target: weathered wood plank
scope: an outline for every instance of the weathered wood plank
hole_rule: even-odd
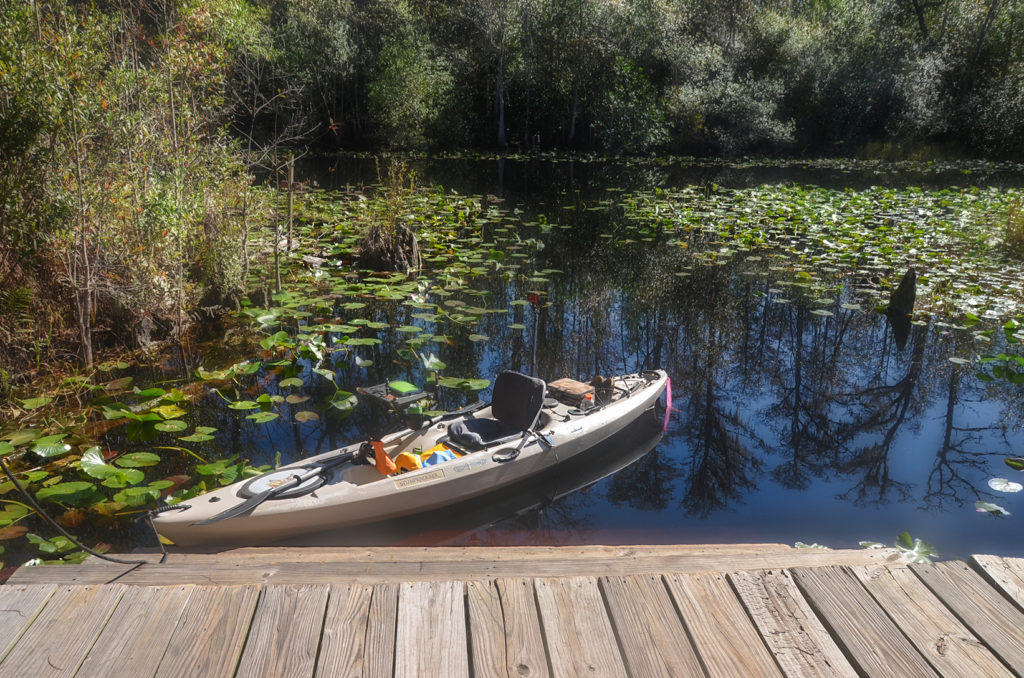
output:
[[[620,642],[625,663],[630,675],[650,677],[667,676],[698,676],[703,674],[703,670],[661,577],[653,574],[627,577],[604,577],[600,581],[607,604],[610,617]]]
[[[278,562],[298,563],[303,562],[352,562],[361,563],[404,562],[409,563],[467,561],[493,562],[497,561],[552,560],[551,547],[515,546],[460,547],[440,546],[385,546],[381,547],[248,547],[208,553],[170,552],[166,563],[195,562],[206,559],[210,562],[222,562],[226,561],[263,563]],[[574,545],[557,547],[558,558],[569,559],[610,558],[647,558],[685,555],[741,554],[752,555],[769,552],[791,553],[798,550],[784,544],[766,544],[680,545]]]
[[[466,586],[466,598],[471,662],[474,676],[508,677],[505,636],[505,628],[500,597],[495,582],[479,581],[467,581]]]
[[[737,593],[778,664],[787,676],[856,677],[856,672],[823,626],[786,571],[733,572],[729,577]]]
[[[321,678],[332,678],[336,676],[390,675],[391,665],[389,660],[386,673],[372,673],[364,671],[366,656],[367,625],[370,613],[370,604],[374,589],[367,585],[333,584],[329,590],[329,601],[324,621],[320,653],[316,668],[316,677]],[[393,615],[390,620],[392,631],[391,649],[393,652],[393,631],[395,619]]]
[[[0,677],[23,678],[27,676],[42,678],[53,676],[73,676],[103,627],[124,591],[123,586],[109,585],[101,587],[62,586],[55,591],[46,605],[0,664]]]
[[[0,585],[0,663],[9,651],[36,617],[56,589],[56,585]]]
[[[1020,609],[1024,610],[1024,559],[1016,558],[1003,558],[987,555],[973,555],[969,562],[987,579],[1002,590],[1005,595],[1015,602]]]
[[[955,561],[911,566],[913,570],[927,585],[973,632],[980,640],[1014,671],[1024,674],[1024,614],[998,590],[989,585],[982,577],[963,562]]]
[[[194,587],[190,585],[165,587],[125,587],[125,591],[113,613],[86,657],[77,675],[93,678],[116,678],[129,675],[139,678],[153,676]]]
[[[196,587],[189,599],[169,642],[156,674],[159,678],[232,675],[236,669],[259,596],[259,588],[254,586],[232,587],[206,587]]]
[[[441,676],[455,678],[469,675],[468,649],[465,622],[464,585],[461,581],[413,582],[399,585],[398,618],[395,651],[395,677]]]
[[[874,568],[854,567],[853,572],[902,631],[940,674],[954,676],[980,675],[993,678],[1012,675],[1001,663],[908,568]]]
[[[117,582],[128,585],[161,585],[190,583],[204,585],[375,583],[509,578],[520,577],[558,577],[570,572],[579,576],[619,576],[643,574],[744,571],[756,563],[757,569],[776,569],[833,565],[868,565],[885,563],[888,556],[885,551],[832,551],[817,549],[775,549],[754,553],[738,550],[710,550],[646,555],[622,549],[612,555],[576,550],[565,552],[561,547],[538,552],[529,549],[518,559],[513,550],[489,560],[470,547],[461,560],[454,551],[448,560],[424,556],[422,560],[388,560],[387,548],[381,548],[365,561],[350,559],[328,559],[287,562],[268,554],[265,561],[225,558],[201,554],[191,558],[179,553],[180,559],[161,565],[144,565],[124,574],[124,567],[105,563],[61,567],[58,575],[53,568],[24,568],[15,573],[12,581],[23,584],[68,583],[102,583],[122,574]]]
[[[365,665],[365,676],[391,676],[394,668],[397,626],[399,588],[397,584],[380,584],[372,587],[369,615],[367,623],[365,646],[366,650]]]
[[[847,568],[801,569],[793,570],[792,575],[817,615],[822,619],[846,654],[860,671],[868,675],[899,675],[932,676],[938,675],[860,583],[856,576]]]
[[[511,676],[520,676],[532,678],[548,678],[550,675],[540,618],[538,613],[532,580],[525,578],[505,578],[494,581],[500,598],[505,638],[506,658],[505,673]]]
[[[292,677],[313,676],[328,597],[328,587],[324,585],[267,586],[262,592],[236,674],[238,678],[270,676],[288,676]]]
[[[536,599],[547,644],[552,673],[557,677],[596,676],[626,677],[626,670],[596,579],[588,577],[572,577],[535,580]]]
[[[698,654],[711,677],[731,678],[736,676],[755,677],[782,676],[753,624],[729,585],[724,574],[716,573],[681,575],[676,573],[665,576],[665,582],[675,601]]]

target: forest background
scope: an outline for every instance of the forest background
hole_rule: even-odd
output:
[[[293,154],[346,150],[480,150],[516,153],[550,151],[643,154],[904,157],[972,156],[1018,158],[1024,155],[1024,3],[1019,0],[488,0],[181,0],[79,3],[0,0],[0,400],[44,365],[76,359],[89,366],[100,346],[134,346],[181,333],[195,309],[235,305],[245,293],[252,232],[271,219],[275,197],[253,177],[273,177]]]

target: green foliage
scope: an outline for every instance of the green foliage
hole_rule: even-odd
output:
[[[426,145],[428,131],[442,129],[445,123],[441,116],[451,92],[452,80],[444,58],[435,54],[427,38],[410,30],[386,41],[378,56],[376,68],[371,72],[368,90],[368,105],[377,130],[377,140],[384,148],[416,148]]]
[[[1008,251],[1015,257],[1024,259],[1024,202],[1018,199],[1008,205],[1003,230],[1003,241]]]

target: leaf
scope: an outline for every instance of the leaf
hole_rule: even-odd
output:
[[[230,409],[241,410],[246,410],[255,409],[259,408],[259,404],[253,401],[245,400],[231,402],[228,406]]]
[[[375,362],[371,359],[364,359],[356,355],[355,360],[356,365],[361,368],[365,368],[373,365]]]
[[[214,439],[214,436],[208,434],[200,433],[195,433],[188,436],[180,437],[179,436],[179,440],[186,442],[190,442],[194,443],[205,442]]]
[[[273,420],[280,416],[274,412],[258,412],[249,415],[245,418],[255,421],[257,423],[265,423]]]
[[[330,406],[341,411],[346,412],[352,410],[357,403],[357,399],[354,394],[341,390],[340,390],[335,393],[330,402]]]
[[[121,390],[125,388],[133,381],[133,377],[128,376],[113,380],[102,385],[102,388],[107,391],[112,391]]]
[[[484,389],[490,386],[490,381],[486,379],[467,379],[452,377],[444,377],[438,380],[438,386],[468,391],[476,391]]]
[[[1024,471],[1024,457],[1015,457],[1011,458],[1009,457],[1004,459],[1004,463],[1011,468],[1018,471]]]
[[[487,335],[477,334],[472,334],[467,338],[471,341],[476,342],[481,342],[489,340],[489,338]]]
[[[71,451],[71,445],[60,442],[66,437],[66,434],[52,435],[37,439],[31,448],[34,453],[45,458],[54,458],[62,456]]]
[[[52,501],[64,504],[79,505],[84,505],[92,502],[99,494],[92,483],[87,481],[76,481],[60,483],[40,489],[36,494],[37,501]]]
[[[16,447],[35,440],[40,437],[41,430],[36,429],[23,429],[9,434],[4,438],[12,445]]]
[[[885,544],[880,542],[864,541],[860,541],[859,544],[861,548],[869,550],[876,550],[885,548]]]
[[[155,412],[165,419],[169,420],[178,418],[188,413],[185,410],[178,406],[173,404],[169,404],[158,407],[152,408],[151,412]]]
[[[115,465],[127,468],[146,467],[153,466],[157,464],[161,461],[161,457],[155,453],[149,452],[132,452],[121,456],[116,459],[114,463]]]
[[[19,401],[24,409],[29,410],[34,410],[44,406],[52,401],[52,398],[44,396],[37,397]]]
[[[397,332],[410,333],[417,333],[421,332],[423,328],[416,326],[408,325],[404,325],[396,328]]]
[[[173,419],[156,423],[154,427],[156,430],[164,432],[179,432],[188,428],[188,424],[185,422],[177,419]]]
[[[17,525],[12,525],[6,527],[0,528],[0,541],[16,539],[22,537],[28,533],[29,529],[27,526]]]
[[[996,491],[1008,493],[1016,493],[1024,489],[1024,485],[1004,478],[992,478],[987,482],[990,488]]]
[[[319,415],[315,412],[307,410],[303,410],[295,413],[294,417],[297,422],[304,423],[319,420]]]
[[[911,539],[909,533],[905,532],[900,534],[895,543],[896,548],[900,550],[902,559],[906,562],[928,564],[939,555],[931,545],[919,539]]]
[[[1011,515],[1010,512],[998,505],[993,503],[981,501],[977,501],[975,505],[977,513],[988,513],[995,516],[1007,516]]]
[[[88,449],[82,456],[80,463],[80,468],[89,476],[100,479],[104,479],[118,470],[105,462],[101,450],[97,445]]]
[[[15,447],[10,443],[6,441],[0,441],[0,456],[5,456],[9,454],[15,450]]]
[[[283,388],[292,387],[296,387],[301,386],[305,383],[301,378],[297,377],[290,377],[280,381],[279,386]]]
[[[293,394],[289,394],[285,399],[286,402],[290,404],[300,404],[309,400],[310,396],[301,395]]]
[[[135,389],[134,392],[139,397],[147,400],[164,396],[167,392],[165,390],[157,387],[152,387],[144,390]]]

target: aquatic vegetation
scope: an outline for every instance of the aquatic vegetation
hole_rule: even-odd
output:
[[[893,545],[898,550],[901,560],[908,563],[930,564],[939,554],[932,545],[917,538],[912,538],[908,532],[903,532],[898,536]],[[859,546],[868,549],[876,549],[885,548],[884,544],[878,542],[862,541]]]
[[[732,318],[745,317],[763,322],[762,337],[776,321],[828,336],[872,323],[909,266],[919,273],[910,333],[928,330],[950,338],[941,362],[968,377],[973,372],[992,389],[1020,383],[1024,272],[992,240],[991,225],[1017,197],[1015,189],[892,189],[837,190],[789,184],[727,190],[713,185],[631,192],[615,189],[596,199],[566,194],[562,203],[522,208],[492,196],[462,195],[440,189],[407,189],[402,196],[402,219],[415,235],[423,262],[409,271],[369,270],[360,262],[361,233],[388,205],[386,191],[371,188],[305,191],[296,202],[297,247],[281,254],[282,291],[276,292],[275,270],[267,260],[250,268],[249,294],[210,343],[169,371],[146,372],[127,360],[110,360],[91,373],[66,378],[52,388],[18,393],[0,436],[0,450],[38,500],[62,519],[97,528],[108,542],[124,532],[125,520],[160,503],[180,501],[270,467],[281,458],[380,429],[380,418],[358,389],[398,377],[422,386],[431,394],[423,409],[430,413],[459,408],[490,386],[491,366],[511,360],[537,369],[537,343],[561,372],[594,373],[599,361],[635,364],[674,355],[665,343],[706,321],[709,346],[692,368],[679,354],[679,370],[730,373],[727,345],[749,338]],[[27,534],[46,534],[31,510],[21,506],[10,482],[0,484],[0,536],[30,556],[44,551]],[[819,437],[837,469],[860,464],[852,439],[853,423],[844,421],[833,431],[805,431],[813,422],[794,422],[794,446]],[[732,413],[712,425],[732,431],[723,441],[754,437]],[[834,371],[861,369],[859,364],[833,363],[838,348],[814,358]],[[267,251],[266,233],[251,233],[253,251]],[[52,541],[45,557],[73,557]],[[735,480],[725,498],[739,496],[746,485]],[[926,558],[928,550],[910,541],[905,548]],[[721,506],[695,494],[694,505]],[[720,459],[708,453],[709,478]],[[770,376],[789,389],[783,372]],[[712,393],[699,411],[711,410]],[[753,458],[734,465],[754,468]]]

